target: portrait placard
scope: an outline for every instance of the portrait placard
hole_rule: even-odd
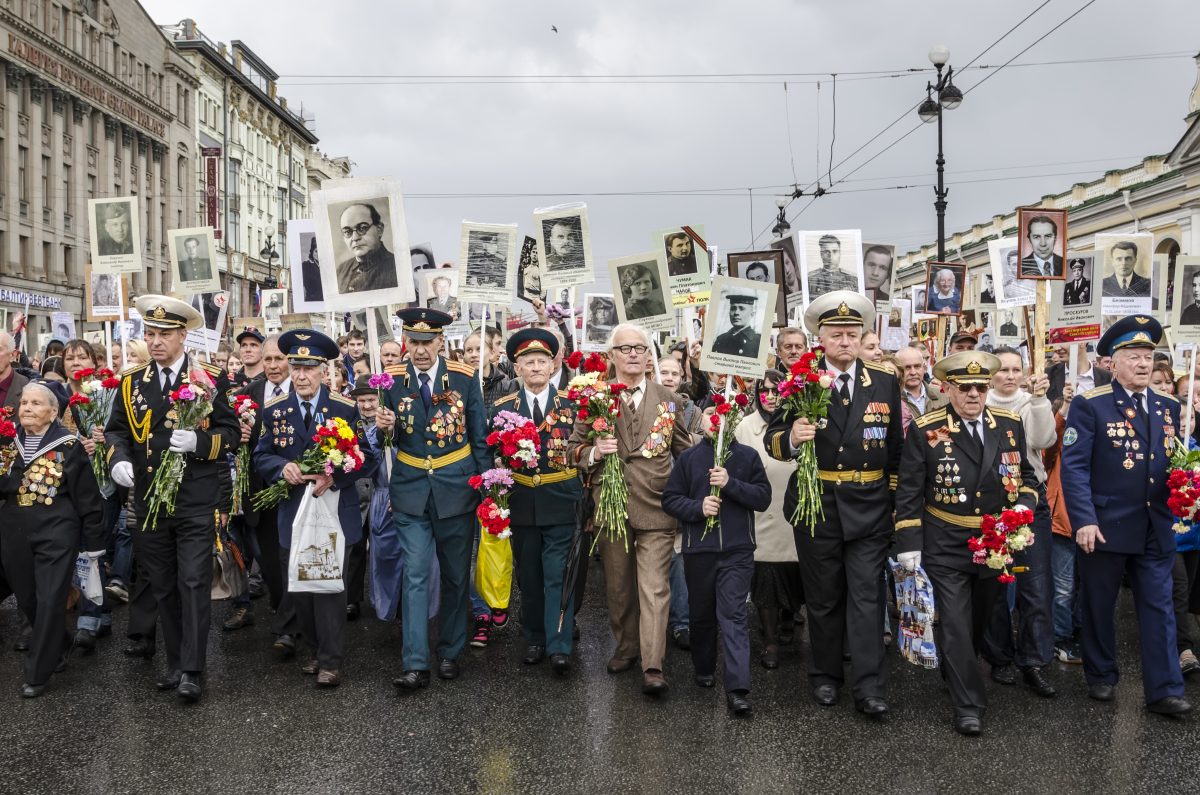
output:
[[[1101,296],[1094,286],[1100,254],[1094,250],[1068,254],[1066,261],[1066,280],[1050,287],[1050,313],[1048,326],[1049,342],[1054,344],[1099,340],[1101,320]]]
[[[784,254],[783,271],[784,276],[782,284],[785,305],[788,317],[792,316],[805,305],[800,268],[800,260],[796,245],[796,232],[768,244],[769,248],[780,250]]]
[[[224,328],[229,305],[229,293],[222,291],[193,294],[188,301],[203,316],[203,328],[189,331],[184,344],[197,351],[214,352],[224,337]]]
[[[518,253],[518,229],[516,224],[507,225],[478,223],[463,221],[461,226],[460,245],[460,270],[463,276],[460,280],[459,298],[469,302],[483,302],[505,305],[510,303],[516,288],[516,277]]]
[[[538,260],[544,285],[548,288],[558,288],[590,284],[595,280],[591,250],[587,208],[583,203],[535,209],[533,216],[538,247]]]
[[[669,293],[675,306],[684,306],[707,302],[711,283],[711,259],[704,237],[704,225],[690,225],[663,230],[653,233],[651,242],[653,247],[662,249],[669,278]]]
[[[754,379],[762,377],[766,369],[778,290],[778,285],[723,276],[714,279],[708,313],[704,325],[704,336],[700,360],[700,368],[713,374],[726,374]]]
[[[926,289],[924,311],[928,314],[940,314],[957,315],[962,309],[966,265],[960,263],[928,262],[925,283]]]
[[[821,295],[836,290],[848,290],[863,293],[863,274],[861,229],[824,231],[807,231],[799,233],[801,268],[805,306]]]
[[[288,313],[286,289],[269,289],[262,291],[262,313],[264,330],[269,333],[282,331],[281,315]]]
[[[1094,249],[1103,256],[1101,292],[1102,310],[1105,315],[1122,315],[1152,312],[1154,292],[1154,270],[1152,266],[1153,235],[1149,233],[1130,233],[1126,234],[1096,234]]]
[[[1024,330],[1024,311],[1019,307],[1014,308],[1006,308],[999,310],[993,314],[993,323],[998,319],[997,332],[997,338],[1000,343],[1010,345],[1018,345],[1025,339]]]
[[[603,352],[609,335],[618,322],[616,305],[612,294],[584,294],[583,331],[581,349],[588,352]]]
[[[52,329],[51,335],[53,339],[57,339],[64,343],[76,337],[76,328],[74,316],[69,312],[58,311],[50,314],[51,329]]]
[[[96,272],[92,265],[85,265],[85,309],[86,319],[91,322],[119,321],[121,315],[119,301],[119,285],[118,280],[124,278],[121,274]]]
[[[669,331],[673,328],[675,315],[668,290],[668,279],[665,256],[661,251],[651,251],[644,253],[610,260],[608,264],[619,321],[635,323],[650,331]]]
[[[413,303],[405,306],[420,306],[428,296],[422,293],[424,282],[422,275],[425,271],[439,269],[430,243],[416,244],[410,248],[410,257],[412,268],[413,289],[415,297]],[[457,272],[457,268],[449,267],[448,269]]]
[[[863,269],[865,294],[875,302],[877,313],[887,312],[894,291],[895,271],[894,267],[895,247],[891,245],[863,243]]]
[[[990,264],[986,266],[977,268],[969,272],[972,294],[978,307],[988,309],[996,307],[996,291],[994,285],[994,277]]]
[[[1067,230],[1067,211],[1034,207],[1026,207],[1018,209],[1018,226],[1019,234],[1018,251],[1020,262],[1017,278],[1024,280],[1064,280],[1066,276],[1064,268],[1068,235]]]
[[[518,297],[531,302],[535,299],[546,301],[548,293],[545,285],[541,268],[537,253],[537,239],[530,236],[524,236],[518,260],[517,280],[518,284]]]
[[[776,284],[782,287],[784,283],[784,251],[777,249],[773,250],[731,253],[727,255],[728,274],[732,277]],[[772,325],[779,327],[788,326],[788,316],[785,291],[781,289],[777,291],[776,315]]]
[[[887,311],[876,313],[882,322],[881,347],[886,350],[897,351],[909,345],[912,313],[912,303],[910,299],[899,298],[890,301]]]
[[[127,310],[127,320],[113,325],[113,341],[144,339],[144,325],[140,314],[134,307]]]
[[[319,250],[315,230],[315,223],[313,219],[292,219],[287,222],[287,247],[291,277],[292,304],[296,312],[322,312],[325,308]]]
[[[996,306],[1002,308],[1008,308],[1022,306],[1032,306],[1036,300],[1036,286],[1034,280],[1019,280],[1019,249],[1017,237],[987,241]]]
[[[143,244],[138,198],[132,196],[118,198],[88,199],[88,218],[92,267],[96,273],[141,273]]]
[[[410,303],[416,300],[402,192],[399,182],[389,178],[352,178],[324,182],[322,189],[312,193],[312,207],[320,261],[330,265],[321,269],[325,311],[358,309],[364,306],[385,306],[392,303]]]
[[[460,273],[454,269],[439,269],[421,272],[423,283],[421,287],[422,294],[426,296],[424,303],[426,307],[447,313],[456,321],[460,320],[462,315],[458,294]]]
[[[221,290],[220,277],[216,263],[213,227],[195,227],[168,231],[167,238],[172,277],[172,293],[183,298],[199,293],[216,292]]]
[[[1170,320],[1172,329],[1171,337],[1174,342],[1187,342],[1200,343],[1200,256],[1188,256],[1178,255],[1175,262],[1174,288],[1175,292]]]

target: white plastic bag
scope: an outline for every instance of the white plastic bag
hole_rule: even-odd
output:
[[[102,605],[104,593],[97,559],[89,557],[85,554],[79,554],[76,561],[74,581],[84,598],[96,605]]]
[[[289,592],[338,593],[345,589],[342,577],[345,542],[338,517],[339,492],[329,490],[319,497],[313,497],[314,485],[308,484],[293,523],[288,565],[288,588]]]

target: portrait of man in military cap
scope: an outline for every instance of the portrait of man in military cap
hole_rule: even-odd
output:
[[[122,255],[132,254],[134,247],[130,206],[126,201],[97,206],[98,249],[101,256]]]
[[[111,199],[89,199],[88,223],[91,242],[90,251],[93,265],[97,272],[114,273],[141,272],[141,234],[136,196]]]
[[[714,279],[711,300],[704,325],[700,366],[706,371],[751,377],[761,377],[769,350],[772,324],[775,317],[779,285],[731,277],[719,276]]]
[[[170,230],[168,234],[168,245],[172,266],[174,292],[180,294],[206,293],[219,291],[221,287],[218,272],[213,263],[215,246],[212,227],[197,227],[184,229]]]

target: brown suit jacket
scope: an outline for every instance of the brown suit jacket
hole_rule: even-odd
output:
[[[15,413],[19,405],[21,393],[25,385],[29,383],[29,379],[19,373],[14,372],[12,381],[9,388],[3,407],[11,408],[15,411],[13,419],[15,422]]]
[[[628,523],[631,528],[646,530],[673,529],[678,523],[661,509],[661,498],[674,458],[692,446],[692,438],[684,423],[683,404],[679,396],[660,385],[645,380],[643,397],[636,414],[624,406],[616,424],[616,436],[619,446],[617,454],[625,464],[625,479],[629,490]],[[599,499],[600,470],[603,459],[588,467],[593,445],[587,440],[588,424],[577,421],[568,448],[569,455],[591,485],[595,499]],[[654,433],[655,423],[661,415],[660,432]]]

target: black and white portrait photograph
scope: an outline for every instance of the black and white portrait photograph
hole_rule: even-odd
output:
[[[992,276],[992,286],[995,293],[995,302],[998,307],[1009,307],[1033,305],[1036,299],[1036,285],[1034,280],[1023,280],[1019,278],[1019,249],[1017,237],[988,241],[989,259]]]
[[[685,305],[698,294],[708,292],[711,279],[711,258],[704,239],[704,227],[700,225],[689,225],[656,231],[652,236],[652,245],[661,248],[667,265],[669,283],[668,294],[675,305]]]
[[[606,294],[584,294],[584,301],[582,351],[604,351],[608,337],[612,330],[619,323],[614,297]]]
[[[1173,342],[1200,342],[1200,256],[1192,256],[1178,255],[1175,262],[1175,276],[1173,280],[1175,291],[1171,317],[1172,337]]]
[[[778,249],[774,250],[731,253],[727,255],[728,274],[735,278],[743,278],[752,281],[766,282],[782,286],[784,281],[784,252]],[[785,290],[781,289],[777,292],[774,327],[782,327],[788,325],[788,321]]]
[[[760,378],[765,371],[770,345],[778,288],[775,284],[718,276],[714,281],[704,331],[700,367],[708,373],[733,375],[748,378]]]
[[[224,335],[224,328],[229,307],[229,293],[222,291],[192,294],[188,302],[203,316],[203,328],[188,332],[186,343],[190,348],[200,351],[215,352]]]
[[[592,264],[587,209],[585,205],[576,204],[534,210],[534,223],[537,231],[538,257],[545,286],[557,288],[589,284],[595,280]]]
[[[807,231],[801,233],[800,257],[806,305],[816,298],[826,293],[837,290],[863,291],[863,280],[861,230]]]
[[[1155,294],[1152,263],[1153,249],[1153,235],[1149,233],[1130,233],[1126,234],[1099,234],[1095,236],[1095,250],[1103,256],[1101,295],[1104,314],[1123,314],[1152,311],[1152,298]]]
[[[535,237],[525,236],[522,243],[518,261],[517,281],[518,285],[518,297],[528,301],[536,299],[546,301],[547,297],[547,291],[544,281],[540,263],[537,256],[537,242]]]
[[[92,322],[117,321],[121,315],[120,309],[119,280],[124,277],[120,274],[96,272],[90,264],[85,269],[85,307],[87,320]]]
[[[999,342],[1006,344],[1017,344],[1024,339],[1023,327],[1024,325],[1023,310],[1018,307],[998,310],[994,315],[998,319],[997,332]]]
[[[796,310],[804,306],[804,298],[802,280],[800,273],[800,261],[796,246],[796,232],[770,243],[768,247],[781,251],[784,257],[783,264],[783,280],[782,285],[785,305],[789,316]]]
[[[996,293],[994,285],[994,278],[989,265],[987,268],[974,270],[971,275],[972,281],[978,284],[978,297],[977,301],[978,305],[985,307],[994,307],[996,304]]]
[[[52,312],[50,316],[51,328],[51,338],[56,339],[64,343],[76,337],[76,328],[74,316],[69,312]]]
[[[926,288],[923,283],[918,285],[914,285],[910,290],[911,304],[914,315],[925,315],[926,293]]]
[[[413,245],[410,249],[410,257],[412,268],[413,287],[416,298],[411,306],[419,306],[427,296],[422,292],[424,285],[423,271],[437,269],[437,264],[433,253],[432,244],[427,243]]]
[[[1066,277],[1062,286],[1061,295],[1061,302],[1064,307],[1081,306],[1091,306],[1095,292],[1092,288],[1094,254],[1069,256],[1067,260]]]
[[[287,298],[288,291],[284,289],[269,289],[262,291],[262,304],[261,311],[264,321],[263,326],[266,331],[271,332],[281,330],[281,316],[288,313]]]
[[[1096,251],[1070,252],[1066,258],[1066,280],[1051,286],[1048,326],[1049,337],[1052,343],[1062,342],[1066,343],[1098,338],[1101,319],[1101,295],[1093,287],[1094,274],[1101,259]]]
[[[674,325],[674,313],[668,288],[665,258],[661,253],[653,252],[610,260],[609,270],[618,309],[618,317],[621,322],[634,322],[651,331],[670,331]]]
[[[456,321],[461,318],[461,310],[457,295],[459,275],[458,270],[444,269],[427,271],[422,274],[425,283],[421,294],[428,296],[425,300],[425,306],[448,314]]]
[[[464,221],[461,228],[460,245],[460,270],[462,274],[459,291],[459,299],[470,302],[484,302],[508,306],[516,290],[518,247],[518,231],[516,225],[484,224]]]
[[[315,222],[311,219],[292,219],[287,222],[287,249],[292,291],[292,303],[295,312],[324,312],[324,297],[319,254],[315,230]]]
[[[140,273],[142,264],[142,242],[138,197],[131,196],[118,198],[90,199],[88,203],[88,217],[92,266],[97,272],[112,273]]]
[[[875,302],[880,312],[880,305],[889,302],[893,293],[894,269],[894,255],[895,247],[890,245],[863,243],[863,269],[865,294]]]
[[[963,308],[963,290],[965,282],[965,264],[931,262],[927,264],[926,293],[924,311],[929,314],[946,314],[957,315]]]
[[[214,253],[215,249],[212,227],[196,227],[183,229],[170,230],[167,235],[168,247],[172,269],[172,292],[179,295],[192,295],[198,293],[219,291],[221,287],[218,269]]]
[[[410,246],[403,206],[403,198],[399,183],[388,178],[352,178],[324,182],[322,189],[312,193],[312,202],[319,261],[327,264],[320,269],[325,310],[351,310],[363,307],[416,301],[416,294],[411,276]]]
[[[879,334],[882,347],[886,350],[897,351],[908,345],[910,334],[912,311],[912,303],[910,299],[896,298],[889,303],[888,312],[878,312],[881,327]]]
[[[1067,232],[1067,211],[1035,207],[1018,209],[1019,251],[1020,266],[1018,274],[1020,279],[1045,280],[1061,280],[1066,278],[1064,267],[1066,260]]]

